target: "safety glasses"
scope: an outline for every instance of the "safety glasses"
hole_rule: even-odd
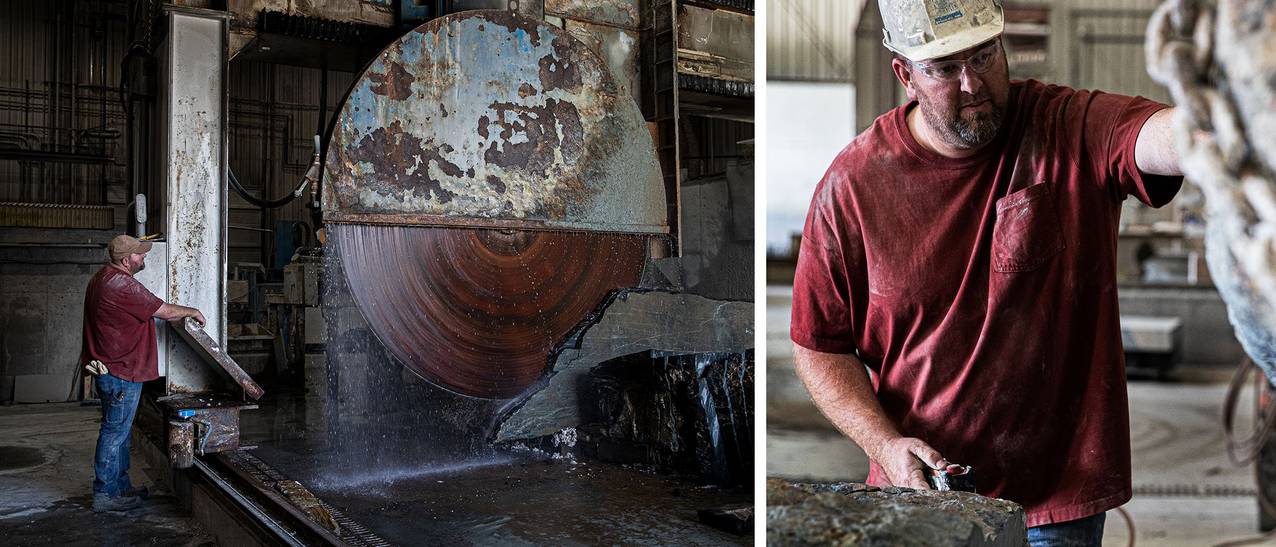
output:
[[[999,57],[1002,50],[1000,40],[993,40],[966,59],[933,62],[909,63],[915,68],[930,78],[948,82],[955,81],[959,78],[963,68],[967,66],[976,73],[982,74],[987,72]]]

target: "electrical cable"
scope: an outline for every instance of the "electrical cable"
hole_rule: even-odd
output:
[[[303,195],[306,187],[310,184],[318,185],[320,164],[320,136],[315,134],[314,139],[315,150],[310,167],[294,190],[285,197],[271,200],[267,199],[257,198],[249,194],[236,177],[232,169],[227,167],[227,177],[231,187],[245,200],[252,205],[265,209],[272,209],[280,207]]]
[[[1223,419],[1224,433],[1228,455],[1233,464],[1240,466],[1248,465],[1256,460],[1263,445],[1276,427],[1276,411],[1271,410],[1264,412],[1260,409],[1256,409],[1255,421],[1256,427],[1249,437],[1237,441],[1234,431],[1234,420],[1240,392],[1251,370],[1258,368],[1251,359],[1245,358],[1233,375],[1224,403]]]
[[[257,207],[267,209],[272,209],[280,207],[289,203],[297,197],[307,181],[304,179],[296,190],[281,198],[270,200],[265,200],[252,196],[248,192],[241,184],[231,169],[227,168],[228,180],[231,186],[244,200]]]
[[[1128,539],[1127,547],[1135,547],[1136,533],[1134,522],[1132,517],[1123,507],[1118,507],[1114,509],[1124,520],[1126,524]]]
[[[206,444],[209,439],[214,428],[213,424],[209,421],[203,420],[191,419],[192,422],[205,426],[206,430],[203,438],[200,443],[199,452],[202,456],[205,452]]]
[[[1255,398],[1254,421],[1256,425],[1253,432],[1247,439],[1236,441],[1233,431],[1233,423],[1240,392],[1250,371],[1259,367],[1247,356],[1234,373],[1225,399],[1223,417],[1224,433],[1229,459],[1238,466],[1248,465],[1258,459],[1262,448],[1267,442],[1276,426],[1276,409],[1270,407],[1265,409],[1258,403],[1260,386],[1255,385]],[[1213,547],[1237,547],[1265,543],[1276,537],[1276,528],[1260,535],[1216,543]],[[1258,482],[1256,490],[1256,496],[1261,510],[1268,516],[1276,520],[1276,503],[1268,497],[1267,490]]]

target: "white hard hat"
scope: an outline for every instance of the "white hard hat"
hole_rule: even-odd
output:
[[[1003,9],[999,0],[878,0],[883,22],[884,44],[888,49],[916,62],[950,55],[980,44],[1000,35],[1004,27]]]

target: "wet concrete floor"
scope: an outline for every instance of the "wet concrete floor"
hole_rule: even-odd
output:
[[[253,455],[310,489],[318,497],[389,542],[397,544],[560,545],[630,544],[635,545],[752,545],[753,535],[734,535],[699,523],[697,510],[751,503],[751,492],[744,489],[720,489],[624,466],[553,459],[543,455],[488,452],[459,459],[421,453],[418,461],[390,458],[401,463],[381,469],[349,462],[325,449],[322,436],[307,428],[304,408],[295,395],[276,392],[275,399],[263,400],[260,409],[243,413],[243,442],[256,445]]]
[[[100,409],[72,403],[52,404],[0,406],[0,481],[0,544],[18,546],[59,545],[150,545],[183,546],[213,545],[212,537],[204,533],[172,496],[156,490],[143,471],[141,458],[134,452],[130,474],[135,485],[146,485],[153,491],[150,499],[141,507],[125,512],[92,513],[93,458],[100,418]],[[7,459],[5,454],[17,455],[21,458]]]

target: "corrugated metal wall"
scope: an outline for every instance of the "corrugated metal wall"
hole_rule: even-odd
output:
[[[856,85],[856,127],[862,130],[878,115],[905,100],[889,68],[891,57],[880,44],[881,34],[877,3],[863,1],[808,0],[794,1],[773,0],[768,3],[767,38],[767,79],[795,81],[847,81]],[[1166,101],[1169,94],[1146,75],[1143,45],[1148,17],[1159,2],[1155,0],[1137,0],[1115,3],[1098,0],[1034,1],[1007,2],[1007,6],[1049,6],[1049,71],[1044,80],[1080,88],[1090,88]]]
[[[127,3],[123,1],[56,1],[20,0],[0,2],[0,201],[116,206],[115,227],[123,231],[127,216],[122,209],[131,199],[127,180],[126,119],[119,92],[122,57],[127,48]],[[276,198],[292,190],[305,172],[313,151],[312,136],[319,130],[320,98],[324,96],[322,70],[247,62],[231,62],[229,82],[230,104],[228,151],[230,166],[253,195]],[[267,213],[251,206],[231,191],[230,225],[272,231],[279,220],[309,221],[303,199]],[[267,233],[232,228],[230,264],[246,262],[268,264],[272,261],[273,237]],[[328,71],[325,118],[330,118],[354,77],[349,73]],[[54,154],[53,161],[13,160],[11,155],[28,151]],[[100,163],[83,163],[94,157],[105,157]]]
[[[1058,67],[1057,74],[1066,74],[1066,81],[1078,87],[1092,88],[1143,96],[1166,103],[1171,100],[1168,91],[1151,79],[1147,72],[1144,45],[1146,26],[1152,11],[1138,10],[1087,9],[1073,11],[1068,35],[1073,39],[1069,67]]]
[[[853,63],[855,30],[866,0],[768,0],[766,30],[768,80],[797,81],[850,81]]]
[[[868,86],[878,88],[882,78],[894,85],[888,66],[856,67],[857,63],[889,63],[889,56],[866,50],[869,46],[880,48],[881,32],[876,2],[861,0],[769,0],[768,5],[767,34],[767,78],[773,80],[804,81],[854,81],[860,87]],[[1159,4],[1159,0],[1134,0],[1123,2],[1092,0],[1047,1],[1029,0],[1007,3],[1022,6],[1046,6],[1051,9],[1050,32],[1052,73],[1048,77],[1052,82],[1079,87],[1103,89],[1114,92],[1143,95],[1160,101],[1168,98],[1163,89],[1146,76],[1143,48],[1143,38],[1151,11]],[[857,34],[860,51],[856,51]],[[882,105],[895,104],[892,99]]]
[[[353,73],[328,71],[327,76],[319,69],[251,62],[232,62],[229,75],[230,117],[228,140],[229,166],[251,195],[273,199],[281,197],[295,188],[309,166],[313,152],[313,135],[321,132],[320,111],[322,107],[324,127],[328,123],[354,78]],[[230,265],[241,263],[262,263],[269,267],[273,261],[273,234],[254,230],[274,230],[278,221],[310,222],[309,210],[305,206],[306,199],[298,199],[280,208],[264,211],[247,203],[232,190],[229,215]]]
[[[124,205],[128,200],[125,157],[125,116],[119,99],[120,61],[126,45],[127,6],[121,1],[72,1],[14,0],[0,3],[0,196],[0,201],[93,205]],[[38,154],[46,159],[39,161],[31,159]],[[122,215],[117,215],[117,223],[123,225]]]

